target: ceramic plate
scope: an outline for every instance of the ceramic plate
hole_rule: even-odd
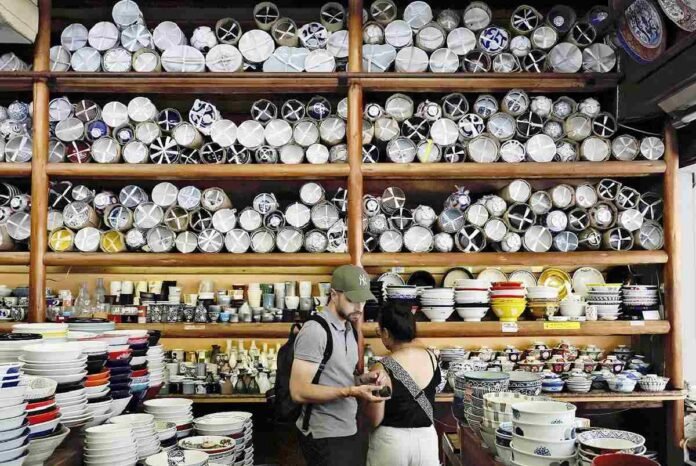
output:
[[[388,272],[379,276],[377,280],[382,282],[384,287],[391,285],[397,285],[397,286],[406,284],[402,277],[398,273]]]
[[[557,268],[546,268],[539,277],[538,284],[541,286],[550,286],[558,289],[559,293],[558,297],[559,301],[564,299],[569,293],[571,289],[571,278],[567,272]]]
[[[587,284],[596,284],[605,283],[604,278],[600,271],[591,267],[581,267],[574,272],[572,279],[572,285],[575,293],[585,296],[588,294]]]
[[[531,272],[524,270],[518,270],[513,272],[509,275],[508,280],[516,282],[520,282],[524,284],[525,288],[533,287],[537,286],[537,281],[535,276]]]
[[[464,279],[473,279],[473,274],[467,270],[461,267],[457,267],[448,270],[443,277],[442,284],[443,287],[454,287],[455,280]]]
[[[490,284],[497,282],[503,282],[507,281],[507,277],[505,273],[498,269],[492,268],[488,268],[483,270],[478,274],[477,279],[486,281]]]
[[[691,0],[658,0],[659,3],[664,13],[680,28],[690,32],[696,31],[696,7]]]

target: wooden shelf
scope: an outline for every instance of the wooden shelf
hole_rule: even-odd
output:
[[[346,84],[345,73],[179,73],[136,73],[96,73],[54,72],[49,74],[49,87],[55,92],[114,93],[168,93],[205,94],[276,93],[301,93],[336,92]]]
[[[380,266],[387,267],[408,265],[424,267],[431,266],[560,266],[599,265],[608,266],[613,265],[662,264],[667,262],[668,257],[666,252],[661,250],[653,251],[631,250],[633,251],[583,251],[564,253],[557,252],[539,253],[522,252],[512,253],[485,252],[479,253],[364,253],[362,260],[363,266]]]
[[[9,252],[0,252],[0,265],[29,265],[30,259],[30,253],[21,251],[14,252],[13,250]]]
[[[497,179],[537,178],[594,178],[617,177],[640,177],[661,174],[665,173],[666,165],[664,161],[637,161],[631,162],[610,161],[604,162],[535,163],[533,162],[516,164],[500,163],[480,164],[476,163],[449,164],[445,163],[420,163],[400,164],[388,163],[366,164],[361,165],[364,178],[385,179]]]
[[[305,253],[248,253],[244,254],[222,253],[194,253],[190,254],[174,253],[117,253],[117,254],[67,252],[63,253],[46,253],[44,261],[45,266],[116,266],[187,267],[210,266],[337,266],[350,263],[350,254],[324,253],[319,254]]]
[[[28,177],[31,175],[31,163],[13,163],[5,162],[0,164],[0,177],[9,177],[13,178]]]
[[[418,333],[421,338],[499,337],[522,337],[533,336],[544,337],[633,335],[666,334],[670,332],[669,321],[644,321],[582,322],[579,329],[544,329],[544,322],[528,321],[517,322],[518,333],[503,333],[501,321],[488,321],[486,322],[418,322]],[[118,329],[144,329],[159,330],[165,338],[287,338],[291,326],[289,322],[275,323],[210,323],[206,324],[192,323],[134,324],[117,324]],[[377,338],[377,323],[366,323],[362,326],[365,338]]]
[[[221,395],[217,394],[203,395],[191,395],[170,394],[158,396],[158,398],[182,398],[191,399],[196,404],[207,404],[222,403],[229,404],[227,403],[238,404],[244,403],[263,404],[267,403],[265,395],[256,394],[254,395]]]
[[[350,75],[351,82],[359,81],[365,91],[432,92],[502,92],[514,88],[520,88],[530,92],[594,92],[616,88],[621,77],[620,73],[586,73],[566,74],[544,73],[397,73],[358,73]]]
[[[35,79],[39,79],[42,74],[33,72],[0,72],[0,92],[23,91],[31,91]]]
[[[349,172],[349,166],[345,164],[324,164],[320,165],[308,164],[289,165],[283,164],[264,165],[260,164],[238,165],[170,165],[148,164],[105,164],[91,163],[83,164],[61,163],[49,163],[47,167],[48,176],[75,179],[117,179],[140,180],[211,180],[248,179],[252,180],[267,179],[321,179],[347,177]]]

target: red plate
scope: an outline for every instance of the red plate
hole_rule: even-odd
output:
[[[40,411],[50,407],[55,406],[56,402],[54,397],[44,400],[27,404],[26,411],[29,412],[36,411]]]
[[[177,425],[177,431],[183,431],[188,430],[193,428],[193,424],[191,423],[186,423],[188,424]]]
[[[492,289],[500,289],[519,288],[523,288],[523,283],[521,282],[496,282],[492,284]]]
[[[140,377],[148,375],[148,369],[140,369],[142,370],[132,371],[132,372],[130,377],[133,378]]]
[[[50,421],[56,418],[60,412],[58,408],[52,410],[42,414],[35,415],[31,415],[27,416],[30,425],[38,424]]]

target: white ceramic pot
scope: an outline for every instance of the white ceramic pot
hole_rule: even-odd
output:
[[[562,464],[568,464],[569,466],[573,466],[577,465],[577,460],[575,455],[558,457],[546,456],[531,454],[520,451],[513,446],[512,448],[512,461],[515,463],[526,466],[554,466]]]
[[[548,439],[552,441],[561,441],[574,439],[576,435],[575,427],[573,422],[562,424],[542,424],[524,423],[516,421],[513,421],[513,432],[518,435],[526,438],[543,439]]]
[[[575,417],[576,407],[569,403],[553,401],[530,401],[513,404],[512,410],[515,421],[526,423],[553,424],[558,424],[571,423]],[[535,437],[539,439],[544,437]]]
[[[573,455],[575,453],[576,443],[575,439],[554,442],[544,439],[532,439],[519,436],[513,433],[513,447],[520,451],[531,454],[545,456],[561,457]]]

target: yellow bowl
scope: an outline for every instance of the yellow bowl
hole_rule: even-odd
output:
[[[526,308],[525,304],[523,303],[519,305],[502,306],[492,305],[491,307],[493,311],[501,322],[516,322],[522,314]]]

